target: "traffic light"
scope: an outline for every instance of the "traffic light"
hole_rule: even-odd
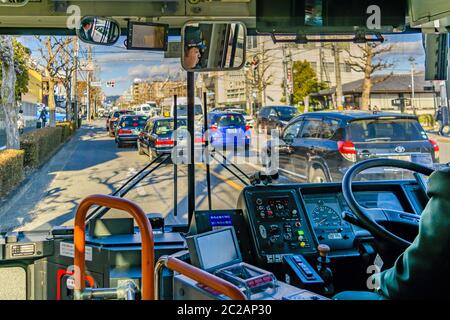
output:
[[[113,80],[109,81],[107,81],[106,84],[107,87],[111,87],[114,88],[115,86],[115,81]]]

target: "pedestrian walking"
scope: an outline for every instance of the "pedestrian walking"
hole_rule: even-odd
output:
[[[17,125],[19,133],[19,134],[23,134],[25,125],[25,121],[23,113],[23,110],[19,110],[18,118],[17,121]]]

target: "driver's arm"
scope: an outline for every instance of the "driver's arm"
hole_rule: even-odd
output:
[[[417,299],[446,298],[450,297],[450,185],[450,167],[446,169],[434,172],[429,179],[428,188],[429,201],[422,214],[419,229],[419,234],[414,241],[397,260],[394,266],[379,275],[380,292],[392,299]]]

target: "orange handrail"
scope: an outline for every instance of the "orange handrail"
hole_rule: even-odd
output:
[[[193,266],[182,261],[174,257],[168,256],[165,264],[166,268],[180,273],[202,284],[227,296],[233,300],[246,300],[246,296],[239,288],[232,284],[212,274]]]
[[[141,208],[136,204],[126,199],[104,195],[91,195],[84,199],[78,207],[75,218],[74,237],[75,252],[74,257],[74,264],[75,268],[74,273],[75,287],[75,291],[79,293],[85,288],[85,282],[80,280],[85,278],[85,221],[88,210],[94,205],[99,205],[105,207],[126,211],[136,219],[140,231],[142,244],[141,253],[141,266],[142,280],[141,295],[143,300],[154,300],[154,242],[152,228],[148,218]]]

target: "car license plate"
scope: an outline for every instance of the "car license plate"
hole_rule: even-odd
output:
[[[411,157],[411,161],[417,164],[432,167],[433,165],[433,163],[432,159],[431,154],[425,153],[421,154],[413,154]]]
[[[388,156],[389,159],[401,160],[410,162],[411,160],[411,155],[394,155],[392,156]]]
[[[237,133],[237,129],[227,129],[227,134],[236,134]]]

